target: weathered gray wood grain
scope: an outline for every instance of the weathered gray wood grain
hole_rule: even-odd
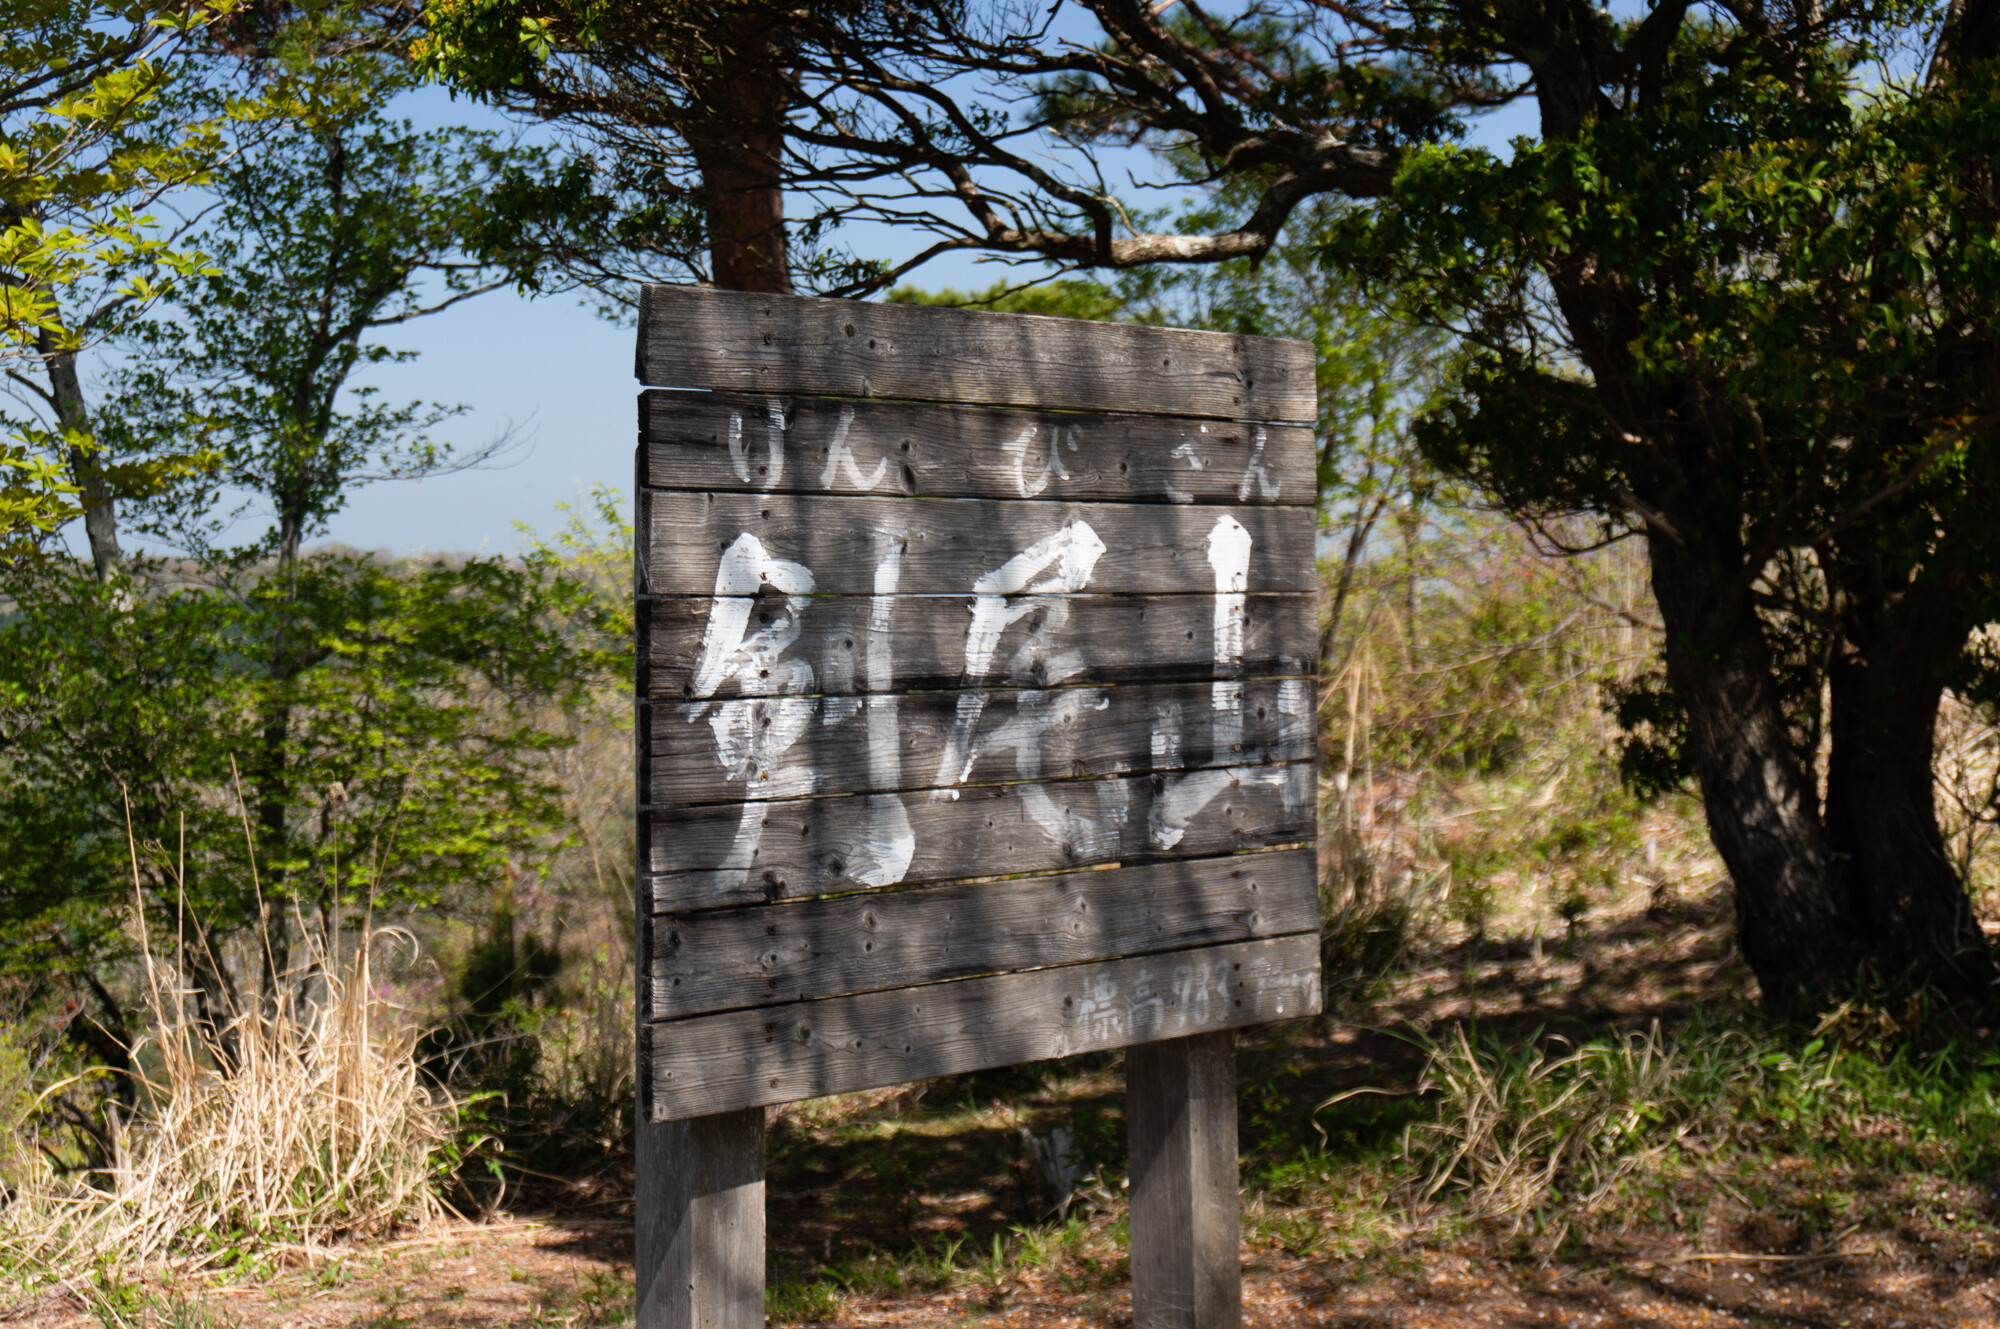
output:
[[[1269,676],[1309,673],[1318,649],[1314,596],[1264,595],[1242,597],[1240,655],[1218,662],[1215,644],[1216,597],[1211,595],[1041,596],[1001,632],[994,667],[982,681],[1017,687]],[[815,693],[834,695],[962,686],[967,662],[967,635],[973,621],[971,597],[897,596],[883,602],[872,596],[814,596],[795,612],[783,599],[762,596],[751,604],[745,628],[754,635],[790,618],[799,630],[783,653],[812,665]],[[640,628],[649,696],[657,700],[692,698],[718,600],[714,597],[656,597],[642,603]],[[724,675],[709,696],[738,697],[761,680],[738,670]],[[871,660],[888,662],[886,678],[870,673]],[[879,651],[870,657],[871,633]]]
[[[742,594],[718,588],[718,567],[725,552],[748,535],[765,557],[801,565],[809,572],[813,593],[837,595],[875,595],[878,574],[892,552],[898,564],[894,591],[918,595],[971,595],[978,578],[995,572],[1034,546],[1081,522],[1101,547],[1086,584],[1070,588],[1104,594],[1214,592],[1211,537],[1224,519],[1241,525],[1251,541],[1245,590],[1253,593],[1313,591],[1316,518],[1312,509],[814,496],[645,492],[640,505],[645,595]]]
[[[761,1107],[674,1121],[640,1120],[635,1133],[635,1329],[762,1329],[766,1322],[764,1290],[765,1249],[764,1121]]]
[[[681,490],[1168,503],[1312,505],[1316,498],[1314,439],[1308,426],[1112,414],[1079,414],[892,402],[653,390],[639,398],[646,485]]]
[[[900,883],[911,884],[1119,862],[1128,863],[1232,853],[1310,841],[1315,832],[1313,762],[1235,770],[1211,798],[1194,807],[1177,780],[1157,775],[968,788],[958,800],[905,799],[914,846]],[[867,863],[879,813],[870,795],[783,800],[759,805],[756,842],[743,847],[741,867],[727,868],[742,828],[736,805],[641,810],[646,890],[655,912],[680,912],[731,905],[813,897],[869,888],[852,874]],[[1183,794],[1178,812],[1162,802],[1170,792]]]
[[[820,794],[914,792],[925,798],[950,798],[962,786],[1161,771],[1260,766],[1308,759],[1315,753],[1312,692],[1309,679],[1251,679],[1238,684],[1146,684],[1016,691],[915,693],[862,699],[785,696],[712,703],[656,703],[643,707],[651,805],[754,801]]]
[[[1055,408],[1197,415],[1242,420],[1312,421],[1316,407],[1312,348],[1302,341],[881,303],[742,293],[652,284],[641,291],[637,376],[644,385],[767,393],[802,393]]]
[[[1126,1116],[1130,1170],[1130,1239],[1134,1329],[1241,1329],[1240,1225],[1234,1032],[1224,1031],[1133,1046],[1126,1056]]]
[[[1258,854],[853,895],[800,903],[750,906],[652,919],[654,1020],[667,1020],[707,1012],[822,998],[971,976],[1153,953],[1307,931],[1318,925],[1315,853],[1307,848]]]
[[[642,1026],[641,1057],[652,1087],[650,1109],[656,1120],[698,1116],[749,1106],[784,1102],[1315,1014],[1321,1005],[1318,934],[1311,931],[1293,936],[702,1016]]]

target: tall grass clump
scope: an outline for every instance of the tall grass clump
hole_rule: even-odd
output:
[[[1736,1106],[1761,1068],[1749,1038],[1730,1032],[1676,1043],[1654,1028],[1573,1046],[1560,1041],[1514,1046],[1479,1042],[1460,1024],[1431,1052],[1418,1088],[1436,1101],[1436,1116],[1409,1129],[1404,1156],[1421,1168],[1423,1198],[1456,1192],[1476,1217],[1508,1220],[1515,1226],[1536,1208],[1559,1201],[1570,1215],[1587,1218],[1607,1207],[1626,1180],[1663,1162],[1674,1151],[1725,1132]]]
[[[109,1168],[64,1175],[50,1160],[26,1178],[0,1217],[0,1250],[17,1267],[51,1276],[82,1267],[172,1262],[192,1269],[279,1248],[314,1248],[431,1222],[444,1213],[436,1187],[457,1135],[457,1107],[419,1073],[415,1023],[379,989],[371,974],[373,951],[400,934],[364,927],[308,947],[302,962],[275,985],[276,999],[205,1020],[194,1009],[192,979],[140,934],[140,1008],[148,1030],[135,1049],[130,1115],[112,1109],[113,1150]]]

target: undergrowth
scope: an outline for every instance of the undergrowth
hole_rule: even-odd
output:
[[[1456,1028],[1431,1047],[1418,1092],[1431,1100],[1425,1118],[1407,1128],[1402,1148],[1417,1202],[1453,1200],[1464,1214],[1518,1232],[1525,1223],[1557,1245],[1574,1227],[1595,1228],[1639,1188],[1667,1180],[1717,1176],[1773,1158],[1971,1180],[1990,1175],[2000,1158],[2000,1052],[1976,1040],[1954,1041],[1926,1049],[1907,1043],[1885,1051],[1773,1029],[1715,1027],[1699,1023],[1681,1031],[1612,1034],[1573,1045],[1557,1038],[1514,1044]]]
[[[278,1000],[204,1020],[187,1000],[193,983],[140,926],[141,1010],[148,1032],[135,1047],[130,1083],[104,1096],[111,1149],[107,1167],[69,1168],[59,1140],[44,1140],[37,1166],[22,1169],[0,1219],[0,1261],[31,1280],[91,1267],[102,1273],[169,1261],[183,1270],[256,1266],[284,1248],[315,1250],[337,1242],[375,1237],[442,1216],[437,1185],[462,1146],[455,1103],[424,1080],[414,1055],[418,1032],[407,1015],[379,992],[371,974],[375,949],[397,937],[364,927],[358,935],[310,946],[298,969],[277,986]],[[59,1083],[44,1090],[44,1099],[73,1086]]]

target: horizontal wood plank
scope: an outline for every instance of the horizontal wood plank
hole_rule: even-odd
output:
[[[1316,1014],[1321,1007],[1318,934],[1305,934],[709,1015],[642,1026],[642,1064],[650,1077],[653,1120],[670,1120],[883,1086]]]
[[[652,805],[759,801],[821,794],[919,792],[926,798],[952,798],[964,786],[1121,774],[1145,770],[1172,772],[1290,762],[1313,757],[1315,724],[1309,679],[1251,679],[1238,684],[1179,684],[923,693],[868,698],[768,697],[721,702],[656,704],[645,706]]]
[[[1317,926],[1315,855],[1309,848],[1266,853],[844,896],[802,903],[748,906],[652,920],[652,1015],[657,1020],[944,981],[950,979],[1162,952],[1309,931]]]
[[[1217,608],[1213,595],[1111,596],[1041,596],[998,632],[985,682],[1013,686],[1209,679],[1308,673],[1318,649],[1315,598],[1305,595],[1243,596],[1229,607],[1232,648],[1218,661]],[[718,597],[654,597],[641,604],[642,657],[647,664],[645,690],[654,699],[743,696],[765,682],[757,671],[740,669],[699,677],[712,629],[752,636],[791,618],[798,629],[783,656],[811,665],[813,692],[829,696],[963,685],[974,609],[969,597],[897,596],[885,600],[856,596],[812,597],[795,610],[779,597],[760,597],[716,628]]]
[[[640,499],[643,593],[654,595],[755,595],[760,585],[794,594],[873,595],[884,591],[920,595],[972,595],[981,581],[1014,594],[1088,591],[1103,594],[1214,593],[1219,574],[1212,556],[1221,544],[1233,546],[1244,562],[1240,589],[1252,593],[1314,591],[1316,517],[1312,509],[731,494],[644,491]]]
[[[1314,439],[1310,427],[1120,414],[1079,414],[798,396],[782,398],[729,393],[650,390],[639,398],[646,485],[679,490],[1200,504],[1311,505],[1316,499]]]
[[[1196,415],[1236,420],[1312,422],[1315,411],[1314,359],[1308,343],[1260,337],[941,308],[650,285],[641,290],[637,374],[644,385],[758,393],[800,393],[1065,409]]]
[[[1315,833],[1314,762],[1226,770],[1176,778],[1154,775],[968,788],[958,800],[902,799],[911,834],[910,855],[897,881],[908,884],[1095,865],[1226,854],[1310,841]],[[759,805],[748,835],[739,807],[730,804],[642,811],[646,884],[655,912],[680,912],[732,905],[813,897],[869,888],[862,877],[877,860],[884,811],[875,795],[782,800]]]

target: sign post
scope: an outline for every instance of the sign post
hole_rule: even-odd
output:
[[[1315,821],[1313,359],[1297,341],[657,285],[641,301],[638,487],[638,1329],[752,1329],[763,1324],[763,1109],[770,1104],[1108,1048],[1127,1052],[1134,1322],[1137,1329],[1215,1329],[1240,1322],[1233,1030],[1319,1010]]]

